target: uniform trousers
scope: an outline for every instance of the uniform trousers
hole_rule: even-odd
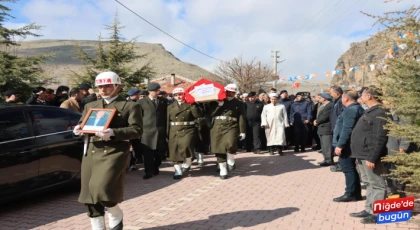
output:
[[[87,215],[91,218],[102,216],[104,216],[105,212],[105,207],[113,207],[119,203],[117,203],[109,201],[104,201],[94,204],[85,204],[85,208],[86,207],[88,211]]]
[[[144,166],[146,175],[157,175],[159,172],[159,168],[162,162],[162,158],[160,154],[155,150],[154,150],[147,146],[143,144],[141,144],[142,148],[141,148],[144,158]]]
[[[142,163],[143,161],[143,155],[141,150],[142,146],[141,145],[141,140],[139,139],[132,139],[134,140],[130,140],[130,142],[134,151],[135,155],[136,160],[137,158],[138,163]]]
[[[227,162],[227,154],[225,153],[216,153],[215,156],[217,157],[217,161],[218,163],[222,163]]]

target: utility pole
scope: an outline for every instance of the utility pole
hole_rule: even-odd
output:
[[[271,52],[275,55],[271,56],[273,57],[273,88],[275,88],[276,79],[274,79],[274,75],[275,77],[276,75],[278,80],[277,65],[279,63],[280,63],[277,59],[281,56],[279,56],[276,54],[280,51],[273,51]]]

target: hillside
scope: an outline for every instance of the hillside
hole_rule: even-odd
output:
[[[20,56],[32,56],[36,55],[54,53],[55,56],[47,61],[43,67],[48,75],[55,78],[56,83],[47,87],[55,88],[59,85],[70,85],[74,82],[70,79],[71,70],[76,71],[80,71],[83,67],[82,62],[73,58],[77,54],[72,40],[36,40],[34,41],[26,41],[22,42],[20,47],[13,51]],[[136,49],[139,54],[147,54],[147,57],[134,65],[140,67],[149,61],[157,74],[151,78],[158,79],[167,77],[174,73],[179,77],[196,81],[203,77],[215,80],[215,75],[195,65],[183,62],[169,52],[160,44],[140,43],[136,43]],[[280,82],[275,86],[279,90],[286,89],[291,93],[295,93],[301,91],[308,91],[313,94],[318,93],[323,89],[316,87],[311,84],[302,82],[300,89],[293,89],[290,83]],[[83,41],[77,40],[78,44],[91,56],[95,56],[97,41]],[[267,92],[273,86],[270,82],[264,88]],[[328,81],[312,81],[322,85]]]
[[[59,85],[70,85],[73,83],[69,78],[70,70],[76,71],[80,71],[83,65],[79,60],[72,59],[76,54],[73,41],[69,40],[37,40],[35,41],[26,41],[22,42],[20,47],[15,50],[16,54],[20,56],[30,56],[43,54],[54,53],[55,57],[50,59],[43,67],[49,76],[54,77],[57,84],[51,85],[53,88]],[[161,44],[154,44],[137,42],[135,48],[139,54],[147,54],[146,58],[133,65],[140,67],[149,61],[156,74],[156,75],[151,78],[159,78],[174,73],[177,75],[193,80],[197,80],[203,77],[207,77],[213,74],[195,65],[183,62],[177,58],[171,53],[166,50]],[[97,45],[97,41],[76,41],[89,55],[94,56]]]
[[[361,87],[362,85],[367,86],[375,84],[376,80],[375,78],[376,70],[371,71],[368,65],[380,63],[389,47],[384,45],[373,38],[372,38],[356,43],[352,43],[349,50],[348,50],[338,59],[337,63],[336,70],[342,69],[346,70],[342,74],[334,76],[331,81],[331,85],[348,85],[346,86],[355,85]],[[357,66],[362,66],[367,64],[367,67],[356,71],[348,72],[349,68]]]

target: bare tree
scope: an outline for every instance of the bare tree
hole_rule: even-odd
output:
[[[247,62],[243,60],[242,56],[235,58],[229,62],[224,62],[218,65],[215,70],[215,74],[219,76],[223,80],[222,84],[235,83],[238,85],[240,91],[245,92],[254,91],[261,88],[265,83],[271,81],[271,77],[273,70],[266,64],[262,64],[255,59],[255,58]]]

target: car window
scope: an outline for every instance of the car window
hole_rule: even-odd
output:
[[[55,109],[47,110],[49,109],[33,109],[32,112],[34,121],[33,122],[37,129],[37,135],[42,135],[71,130],[68,114],[66,112]]]
[[[0,112],[0,142],[10,141],[19,139],[29,137],[31,136],[30,132],[28,128],[26,120],[25,120],[23,111],[3,111],[5,112]]]

